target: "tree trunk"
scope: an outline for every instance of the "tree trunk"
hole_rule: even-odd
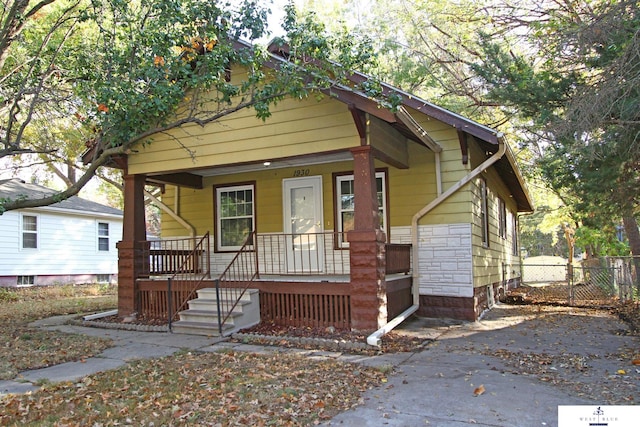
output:
[[[640,230],[639,232],[637,221],[635,217],[631,215],[623,216],[623,223],[625,230],[629,243],[632,255],[636,257],[640,257]]]
[[[633,258],[633,264],[635,268],[635,285],[637,290],[640,291],[640,233],[637,222],[635,217],[631,215],[623,215],[623,223],[630,247]]]

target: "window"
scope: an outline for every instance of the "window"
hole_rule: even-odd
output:
[[[498,209],[499,231],[499,236],[504,239],[508,238],[507,237],[507,214],[505,202],[501,199],[498,199]]]
[[[354,229],[355,198],[354,183],[354,175],[338,175],[336,178],[336,221],[337,231],[345,233]],[[380,229],[387,232],[387,212],[386,175],[386,171],[380,171],[376,173],[376,186],[378,202]],[[346,236],[343,235],[343,241],[340,246],[347,247]]]
[[[37,231],[38,231],[37,216],[23,215],[22,218],[22,248],[37,248],[38,244]]]
[[[35,276],[31,275],[29,276],[18,276],[17,279],[17,285],[20,286],[30,286],[35,284]]]
[[[98,251],[109,251],[109,224],[100,222],[98,224]]]
[[[96,279],[98,283],[110,283],[111,281],[111,275],[109,274],[97,274],[97,275]]]
[[[511,220],[512,228],[512,254],[517,256],[518,254],[519,256],[518,243],[518,232],[517,215],[513,214],[511,215],[512,221]]]
[[[487,188],[486,181],[482,178],[480,182],[481,198],[481,209],[480,214],[481,218],[482,238],[482,245],[489,247],[489,222],[487,204]]]
[[[216,193],[216,248],[220,251],[236,251],[242,248],[249,233],[255,230],[255,185],[252,184],[227,187],[219,187],[215,189]]]

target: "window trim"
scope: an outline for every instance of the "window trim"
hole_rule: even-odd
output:
[[[354,171],[341,172],[333,173],[332,177],[333,189],[333,199],[334,229],[336,233],[343,232],[342,226],[340,204],[340,199],[341,193],[339,183],[341,181],[348,180],[349,176],[354,181]],[[383,213],[382,218],[383,231],[385,232],[387,241],[389,241],[389,226],[390,222],[389,205],[389,189],[388,168],[377,168],[375,171],[376,179],[382,177],[382,201],[383,205],[382,209]],[[337,238],[334,244],[335,249],[349,249],[349,244],[346,240],[341,242]]]
[[[485,247],[489,247],[490,238],[489,237],[489,221],[488,198],[488,190],[486,181],[484,178],[480,178],[480,209],[481,229],[482,245]]]
[[[519,255],[519,249],[518,228],[518,218],[517,214],[513,213],[512,214],[512,249],[512,255],[517,256]]]
[[[507,213],[506,204],[502,198],[498,197],[498,233],[501,238],[505,240],[507,239]]]
[[[105,221],[96,221],[97,244],[97,252],[111,252],[110,241],[110,236],[111,238],[110,232],[111,230],[110,223]],[[107,226],[107,235],[100,235],[101,230],[99,225],[104,224]],[[100,241],[106,239],[107,246],[106,249],[100,249]]]
[[[226,184],[214,185],[213,189],[214,215],[214,252],[219,253],[229,253],[238,252],[241,248],[241,246],[221,246],[221,229],[220,204],[219,199],[221,192],[228,191],[246,189],[251,189],[252,193],[252,231],[256,233],[257,225],[257,197],[256,181],[246,181],[248,182],[230,183]]]
[[[35,278],[37,277],[34,275],[18,275],[16,279],[16,285],[17,287],[21,287],[34,286],[36,281]],[[28,283],[23,283],[26,281]]]
[[[21,250],[35,250],[39,249],[40,245],[39,232],[39,226],[40,222],[39,220],[39,216],[34,214],[24,214],[24,213],[20,215],[20,246]],[[25,230],[24,225],[24,217],[30,217],[35,218],[36,231],[29,230]],[[25,242],[24,237],[25,233],[31,234],[35,235],[35,247],[24,247]]]

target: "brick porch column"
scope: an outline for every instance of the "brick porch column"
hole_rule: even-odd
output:
[[[122,241],[117,243],[118,253],[118,316],[125,317],[136,311],[137,301],[135,301],[136,293],[136,280],[145,269],[145,260],[143,256],[143,243],[146,239],[146,232],[144,198],[145,175],[132,175],[124,174],[124,201],[123,234]]]
[[[385,234],[379,229],[378,207],[374,161],[374,157],[370,146],[361,146],[351,150],[354,160],[354,188],[355,204],[354,209],[355,223],[354,230],[348,232],[347,238],[349,242],[351,278],[351,327],[355,330],[375,330],[385,325],[387,321],[387,310],[385,268]]]

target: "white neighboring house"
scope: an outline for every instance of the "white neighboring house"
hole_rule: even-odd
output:
[[[66,200],[46,207],[23,209],[6,212],[0,216],[0,286],[18,286],[81,283],[117,283],[118,263],[118,253],[115,244],[122,239],[123,211],[75,196]],[[0,198],[16,199],[20,197],[41,198],[55,191],[42,186],[26,183],[19,179],[0,180]]]

